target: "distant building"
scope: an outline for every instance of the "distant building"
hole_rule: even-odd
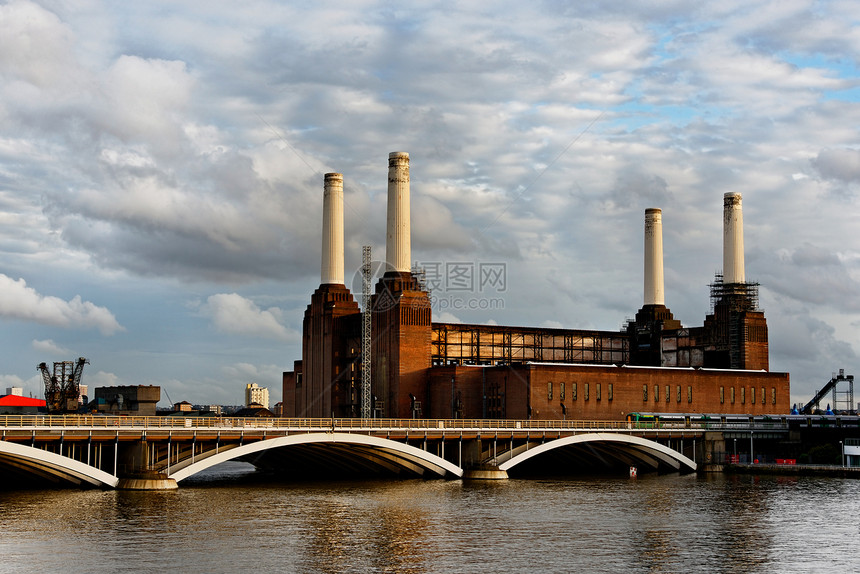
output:
[[[23,396],[23,388],[19,387],[7,387],[6,390],[6,395]]]
[[[260,387],[255,383],[246,384],[245,395],[245,407],[249,407],[253,404],[259,405],[266,409],[269,407],[269,392],[267,387]]]
[[[128,386],[98,387],[93,390],[95,394],[93,400],[89,402],[88,407],[93,410],[107,414],[139,416],[154,416],[156,412],[156,405],[160,398],[160,386],[136,386],[130,385]]]
[[[196,405],[193,407],[202,414],[218,416],[222,415],[222,405]]]
[[[240,417],[244,417],[249,418],[253,417],[268,418],[272,418],[276,415],[262,405],[257,403],[251,403],[251,404],[235,412],[233,416]]]
[[[183,401],[174,404],[173,409],[174,412],[191,412],[194,410],[192,404],[187,401]]]

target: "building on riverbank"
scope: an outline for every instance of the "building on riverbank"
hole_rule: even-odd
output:
[[[646,209],[644,232],[644,303],[633,319],[618,331],[562,329],[432,322],[430,293],[411,265],[409,154],[395,151],[389,155],[386,271],[378,282],[370,302],[372,320],[370,353],[372,416],[384,418],[513,418],[620,420],[633,412],[736,413],[751,414],[786,413],[789,409],[789,374],[769,372],[767,323],[758,303],[758,284],[745,279],[741,194],[725,193],[723,200],[723,269],[711,285],[711,307],[701,326],[684,327],[664,303],[661,209]],[[323,242],[320,285],[312,295],[304,316],[302,357],[283,377],[283,417],[361,417],[362,311],[343,279],[343,175],[325,174],[323,201]]]

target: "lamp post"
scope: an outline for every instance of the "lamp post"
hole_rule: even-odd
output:
[[[750,463],[752,464],[755,460],[754,454],[753,439],[753,432],[751,429],[750,434]]]
[[[845,465],[845,461],[844,446],[843,441],[839,441],[840,446],[841,458],[841,466],[844,467]]]
[[[734,462],[738,463],[737,452],[737,440],[735,437],[734,442]]]

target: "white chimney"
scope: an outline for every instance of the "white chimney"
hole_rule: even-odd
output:
[[[388,265],[388,271],[407,272],[411,270],[410,200],[409,154],[405,152],[390,152],[389,157],[388,187],[386,261]]]
[[[323,224],[321,270],[321,284],[344,284],[343,192],[343,175],[339,173],[327,173],[325,176],[323,206]]]
[[[724,194],[724,233],[723,256],[723,284],[745,283],[743,230],[742,197],[740,193],[729,192]]]
[[[644,241],[644,305],[665,305],[664,290],[662,223],[662,210],[657,208],[648,208],[645,212]]]

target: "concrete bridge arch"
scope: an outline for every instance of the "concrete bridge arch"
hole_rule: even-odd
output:
[[[313,456],[322,457],[345,469],[352,468],[380,473],[422,476],[428,473],[439,477],[462,477],[463,471],[459,466],[431,453],[407,444],[384,438],[359,434],[331,432],[298,434],[264,440],[233,447],[216,453],[212,452],[203,457],[196,457],[194,461],[186,460],[169,468],[168,476],[178,482],[215,465],[231,460],[252,460],[254,454],[263,454],[286,447],[322,447],[314,449]]]
[[[34,447],[6,441],[0,441],[0,459],[7,465],[52,480],[61,480],[79,485],[84,484],[101,487],[116,487],[119,481],[117,477],[85,463],[76,460],[72,458]]]
[[[698,466],[695,461],[676,451],[655,441],[621,433],[586,433],[552,440],[535,447],[521,447],[511,453],[511,458],[497,466],[499,470],[505,472],[530,459],[554,450],[578,445],[592,449],[596,447],[600,450],[592,452],[598,459],[603,456],[612,458],[615,463],[649,468],[655,471],[662,468],[683,472],[694,472]]]

